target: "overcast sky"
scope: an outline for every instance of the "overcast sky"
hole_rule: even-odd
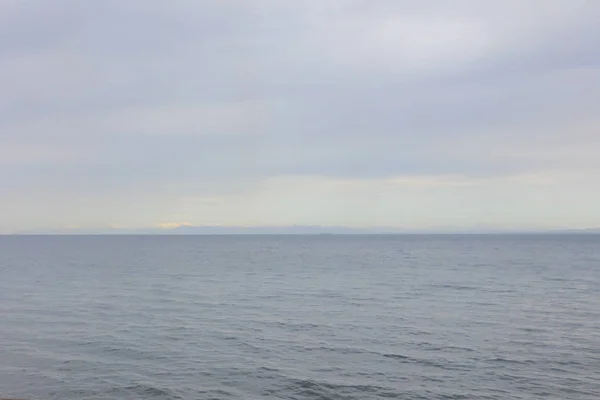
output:
[[[180,225],[309,225],[418,228],[494,226],[508,229],[600,226],[600,1],[592,0],[297,0],[96,0],[4,0],[0,2],[0,231],[70,228],[103,228],[174,227]]]

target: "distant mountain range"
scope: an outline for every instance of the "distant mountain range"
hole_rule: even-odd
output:
[[[239,235],[243,234],[270,235],[279,235],[284,234],[295,235],[361,234],[600,234],[600,228],[578,229],[513,229],[486,227],[468,228],[445,227],[425,229],[379,228],[357,228],[326,226],[298,226],[273,227],[265,226],[250,227],[218,226],[183,226],[171,229],[157,228],[133,229],[118,229],[114,228],[100,229],[65,229],[13,232],[17,234],[70,234],[74,235],[81,234],[118,234],[182,235]]]

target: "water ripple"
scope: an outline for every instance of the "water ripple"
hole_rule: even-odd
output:
[[[333,236],[320,237],[0,237],[0,385],[2,396],[45,400],[98,399],[385,399],[600,399],[600,236],[390,236]]]

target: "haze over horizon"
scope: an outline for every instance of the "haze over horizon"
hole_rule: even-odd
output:
[[[580,0],[478,1],[472,0],[284,1],[146,0],[81,2],[73,0],[8,0],[0,4],[0,233],[47,231],[168,230],[183,226],[311,226],[424,230],[445,227],[462,230],[490,227],[503,230],[600,228],[600,65],[600,2]]]

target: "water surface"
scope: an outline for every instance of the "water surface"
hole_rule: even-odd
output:
[[[332,399],[600,399],[600,235],[550,236],[330,236],[80,236],[0,237],[0,397],[18,396],[39,399]]]

